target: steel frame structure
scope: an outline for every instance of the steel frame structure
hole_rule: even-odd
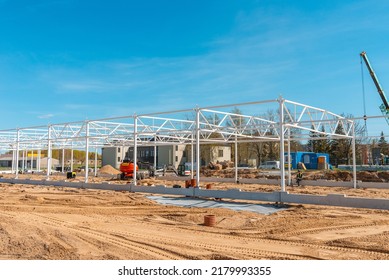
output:
[[[49,179],[51,167],[51,150],[56,149],[85,149],[87,157],[91,147],[96,149],[108,146],[134,146],[134,164],[137,160],[136,155],[138,146],[153,146],[175,144],[190,144],[195,146],[196,155],[195,160],[196,168],[200,171],[200,145],[212,143],[234,143],[237,152],[237,143],[251,141],[279,141],[280,158],[281,166],[284,166],[284,145],[291,139],[308,139],[310,132],[333,138],[345,138],[352,139],[354,174],[354,187],[356,187],[355,144],[354,122],[341,116],[326,110],[283,99],[282,97],[277,99],[225,105],[155,113],[126,116],[95,120],[91,120],[5,130],[0,130],[0,150],[13,151],[15,164],[13,169],[17,177],[18,164],[20,151],[35,151],[48,150],[48,158],[47,179]],[[258,113],[247,115],[222,111],[231,107],[254,106],[254,112],[261,112],[259,107],[277,110],[275,119],[257,116]],[[281,167],[281,190],[285,192],[285,170]],[[345,134],[337,134],[337,126],[342,126]],[[196,172],[197,187],[200,181],[200,172]],[[88,182],[88,172],[86,173],[84,182]],[[84,169],[88,170],[88,157]],[[136,170],[134,176],[134,184],[136,184]],[[235,167],[237,166],[237,156],[235,156]],[[237,167],[234,175],[237,181]]]

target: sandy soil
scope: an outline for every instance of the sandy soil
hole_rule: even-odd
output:
[[[242,211],[238,212],[226,209],[213,209],[189,208],[159,205],[142,194],[135,193],[22,185],[0,184],[0,259],[135,259],[149,260],[182,259],[308,259],[355,260],[389,259],[389,211],[298,205],[289,205],[277,213],[266,215]],[[288,187],[289,192],[322,194],[331,193],[344,193],[351,196],[389,198],[389,190],[373,189],[359,189],[310,187]],[[279,186],[241,185],[230,185],[215,183],[212,187],[218,189],[233,187],[255,191],[268,191],[279,190]],[[204,215],[216,214],[216,227],[204,226]],[[157,183],[172,185],[177,182],[158,182],[151,180],[144,180],[140,183],[151,185]],[[108,179],[92,178],[96,181]]]

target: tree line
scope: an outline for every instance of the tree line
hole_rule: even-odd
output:
[[[340,164],[352,164],[352,138],[331,137],[325,134],[325,127],[321,126],[318,133],[311,131],[307,140],[305,141],[294,139],[294,135],[297,129],[292,128],[290,141],[289,143],[291,152],[306,151],[306,152],[325,153],[329,154],[330,164],[337,166]],[[250,140],[248,137],[245,142],[238,143],[238,164],[247,164],[250,159],[256,159],[257,164],[270,160],[279,160],[280,156],[279,149],[279,141],[266,141]],[[363,164],[373,148],[378,148],[381,154],[389,156],[389,146],[382,131],[379,140],[374,140],[368,143],[366,133],[367,135],[366,127],[358,121],[354,121],[356,160],[356,164]],[[278,117],[278,111],[270,110],[259,117],[266,119],[266,120],[277,121]],[[335,130],[335,134],[340,135],[346,135],[345,130],[350,128],[338,124]],[[242,121],[238,116],[232,119],[233,124],[239,127]],[[276,136],[275,128],[267,131],[265,136]],[[231,147],[232,159],[235,160],[234,144],[229,144]],[[231,112],[238,115],[243,113],[238,108],[234,108]],[[346,119],[352,119],[353,115],[343,115]],[[285,141],[285,152],[287,152],[288,141]]]
[[[85,162],[86,154],[86,152],[81,150],[73,150],[73,160],[76,161],[83,163]],[[59,159],[57,160],[62,161],[62,155],[63,157],[62,149],[53,149],[52,152],[52,158]],[[65,148],[64,152],[64,156],[65,160],[70,160],[71,158],[71,150]],[[95,159],[95,152],[89,152],[88,154],[88,158],[92,160]],[[47,157],[49,151],[45,150],[41,150],[41,157]],[[98,160],[101,160],[101,154],[97,153],[97,156]],[[12,154],[12,151],[8,151],[7,154]],[[37,151],[33,151],[35,156],[36,154],[37,156]],[[22,151],[20,151],[20,156],[22,156]],[[29,154],[32,152],[28,150]]]

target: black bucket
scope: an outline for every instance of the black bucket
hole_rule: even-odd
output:
[[[75,172],[67,172],[67,179],[71,179],[76,177],[76,176]]]

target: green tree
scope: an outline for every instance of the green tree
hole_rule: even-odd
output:
[[[344,164],[348,164],[349,162],[349,158],[351,145],[351,141],[350,139],[342,138],[335,138],[331,140],[330,145],[331,149],[330,156],[330,162],[335,165]],[[339,135],[345,135],[345,131],[342,124],[340,122],[336,128],[335,133]]]
[[[337,138],[333,137],[330,142],[329,152],[330,156],[330,163],[334,165],[343,164],[352,164],[352,141],[351,137],[347,138]],[[344,121],[339,123],[336,128],[335,133],[341,135],[346,135],[345,131],[351,130],[353,124],[356,139],[355,140],[356,158],[358,161],[358,153],[364,149],[364,144],[362,144],[366,142],[366,127],[362,123],[358,121],[354,121],[353,123]],[[354,119],[352,114],[347,115],[341,114],[346,119]],[[359,161],[361,164],[361,159],[359,156]]]
[[[320,136],[319,133],[314,131],[314,127],[312,124],[311,129],[313,129],[309,132],[309,136],[310,138],[307,142],[307,147],[308,151],[313,152],[318,152],[318,140],[315,138],[318,138]]]
[[[73,159],[85,163],[85,155],[86,155],[85,151],[79,150],[73,150]],[[52,152],[52,157],[61,161],[62,159],[62,149],[53,149]],[[70,160],[71,156],[71,150],[69,149],[65,149],[65,158],[66,160]],[[95,157],[95,152],[89,152],[88,154],[88,158],[90,159],[94,159]],[[43,157],[47,157],[48,151],[46,150],[42,150],[41,152],[41,156]],[[101,154],[97,154],[98,161],[99,160],[101,159]]]
[[[310,138],[307,143],[307,149],[312,152],[319,153],[329,153],[331,149],[331,144],[325,131],[325,128],[322,124],[320,132],[314,131],[310,131]],[[311,128],[314,129],[313,125]]]
[[[267,160],[275,160],[279,159],[279,141],[256,141],[250,143],[250,149],[252,157],[256,157],[258,164]],[[277,112],[273,110],[269,110],[259,117],[263,119],[271,121],[275,121],[277,116]],[[266,129],[265,136],[270,138],[274,137],[276,140],[276,128],[269,125]],[[268,122],[264,122],[263,125],[268,126]],[[259,136],[258,132],[253,135]]]
[[[325,133],[325,129],[323,125],[321,128],[321,139],[318,140],[318,144],[317,146],[318,152],[325,153],[329,153],[331,150],[330,140],[329,140],[327,135]]]
[[[381,131],[381,133],[380,137],[378,141],[378,147],[379,147],[382,154],[387,155],[388,155],[389,151],[388,143],[387,142],[384,135],[383,131]]]

